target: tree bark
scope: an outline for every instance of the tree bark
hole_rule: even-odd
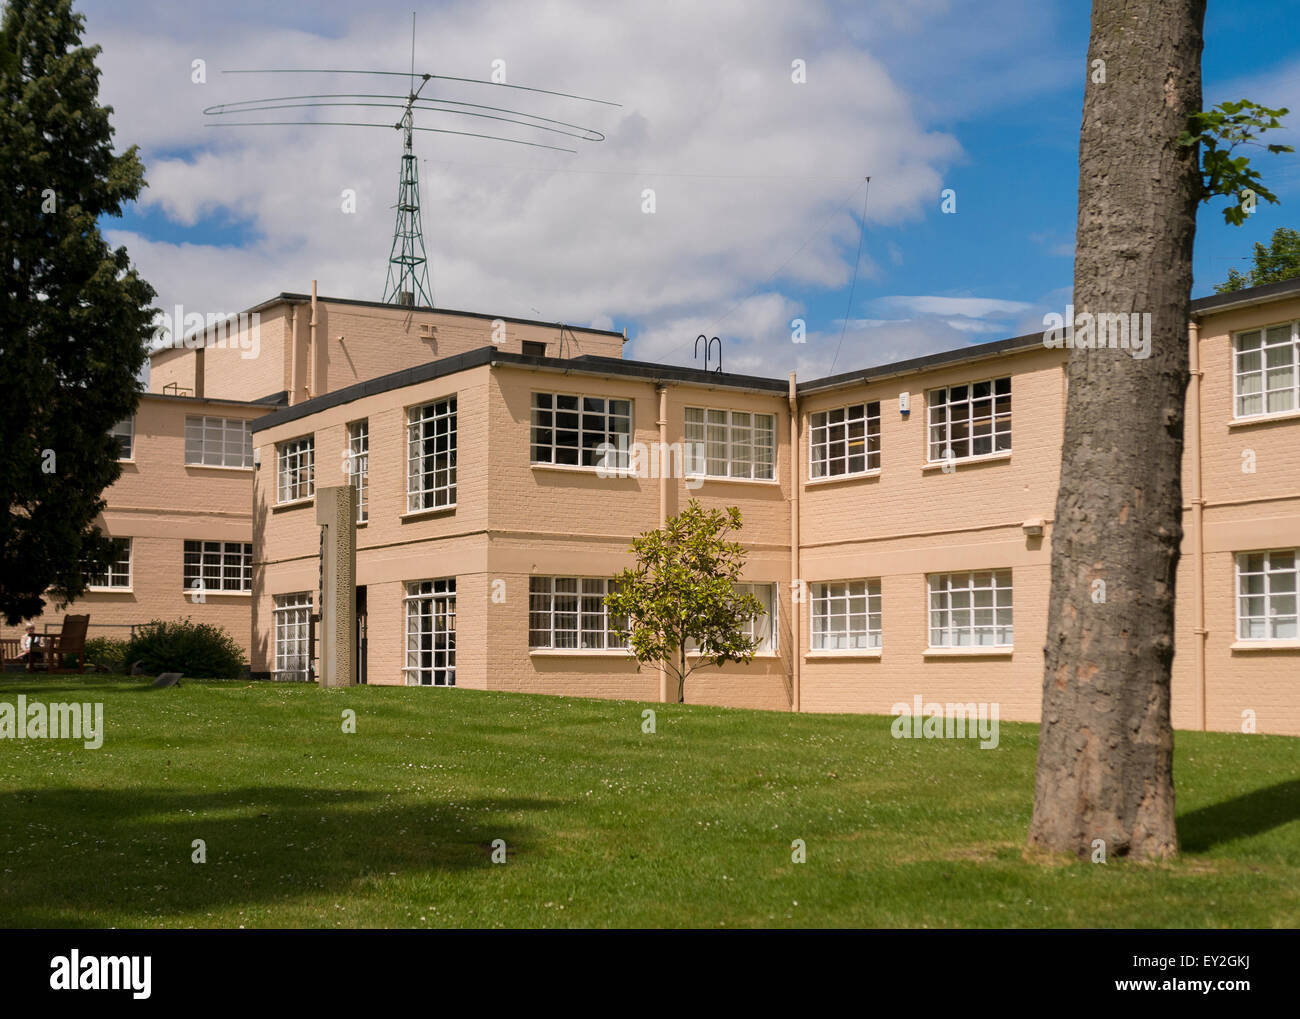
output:
[[[1081,136],[1074,295],[1076,313],[1150,313],[1150,357],[1142,358],[1125,349],[1072,349],[1067,365],[1068,395],[1060,480],[1052,537],[1051,587],[1031,848],[1091,855],[1099,838],[1108,857],[1164,858],[1176,853],[1169,682],[1173,657],[1175,583],[1182,533],[1181,483],[1192,251],[1200,192],[1199,151],[1175,141],[1201,103],[1201,53],[1205,0],[1094,0]],[[1104,61],[1104,81],[1097,81],[1098,60]]]

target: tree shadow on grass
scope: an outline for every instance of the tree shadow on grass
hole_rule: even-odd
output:
[[[1181,849],[1193,852],[1205,851],[1213,846],[1256,835],[1300,818],[1300,779],[1293,779],[1247,793],[1229,800],[1204,807],[1179,817],[1177,823]]]
[[[509,857],[538,852],[536,829],[503,816],[554,809],[563,801],[514,798],[484,798],[455,803],[394,801],[382,792],[267,786],[198,793],[152,788],[140,790],[19,790],[0,795],[0,927],[154,926],[176,922],[183,915],[294,903],[307,895],[348,896],[369,879],[491,868],[491,841],[505,839]],[[207,863],[192,863],[194,839],[205,841]],[[230,919],[217,916],[209,923],[226,925]]]

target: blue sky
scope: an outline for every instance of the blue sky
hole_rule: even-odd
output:
[[[510,81],[618,100],[618,110],[513,96],[526,110],[597,125],[608,140],[569,157],[443,135],[417,138],[435,301],[441,306],[629,330],[628,356],[690,363],[693,336],[704,330],[725,337],[728,369],[808,377],[1037,330],[1046,311],[1063,309],[1071,288],[1079,122],[1086,69],[1087,3],[966,3],[920,0],[869,4],[664,3],[651,12],[560,0],[550,4],[442,4],[417,7],[417,66],[485,78],[492,59],[505,59]],[[400,150],[388,131],[341,128],[204,129],[203,106],[258,96],[342,90],[341,79],[238,80],[217,70],[247,66],[404,68],[409,60],[411,2],[262,7],[254,3],[109,3],[85,2],[89,39],[103,44],[104,96],[116,107],[120,141],[141,143],[152,187],[123,220],[104,224],[160,291],[160,303],[204,311],[237,310],[282,290],[303,291],[318,277],[324,294],[375,300],[382,295]],[[1241,96],[1300,110],[1300,68],[1293,4],[1268,2],[1242,8],[1210,3],[1203,63],[1206,105]],[[1258,164],[1283,204],[1261,208],[1242,228],[1226,227],[1217,203],[1203,209],[1198,223],[1194,296],[1204,295],[1278,226],[1300,226],[1300,176],[1294,156],[1260,157]],[[871,175],[862,258],[850,302],[865,174]],[[361,194],[357,215],[342,215],[337,198],[344,186]],[[806,320],[808,342],[793,345],[788,322]],[[440,94],[497,103],[466,85]],[[939,210],[943,188],[956,191],[957,213]],[[790,61],[805,60],[807,83],[790,81]],[[207,60],[208,81],[190,82],[195,58]],[[656,213],[640,211],[645,186],[656,190]]]

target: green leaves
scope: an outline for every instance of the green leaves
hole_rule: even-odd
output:
[[[643,533],[631,545],[638,564],[617,576],[617,590],[605,598],[611,614],[626,620],[630,647],[640,662],[654,665],[677,677],[680,701],[686,677],[702,665],[720,665],[728,661],[750,662],[758,643],[743,633],[745,623],[762,615],[765,607],[754,595],[736,593],[746,558],[742,544],[727,540],[728,533],[743,526],[739,508],[705,510],[694,498],[680,514],[669,519],[663,529]],[[688,665],[687,648],[699,648],[698,657],[692,651],[693,664]]]
[[[1280,118],[1289,112],[1288,108],[1270,109],[1246,99],[1221,103],[1213,109],[1192,114],[1187,129],[1176,139],[1181,146],[1201,146],[1202,202],[1222,194],[1235,200],[1223,209],[1225,221],[1232,225],[1241,225],[1259,197],[1275,205],[1277,197],[1264,186],[1258,171],[1251,167],[1248,156],[1233,156],[1239,146],[1250,145],[1265,149],[1272,154],[1293,152],[1292,146],[1259,143],[1255,139],[1264,132],[1282,127]]]
[[[1274,231],[1268,248],[1258,242],[1254,244],[1253,266],[1246,275],[1234,268],[1229,270],[1228,279],[1215,287],[1216,293],[1231,292],[1300,277],[1300,232],[1286,228],[1279,228]]]

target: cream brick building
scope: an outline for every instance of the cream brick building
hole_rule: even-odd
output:
[[[176,350],[154,358],[155,386],[178,385],[208,400],[266,395],[251,424],[255,467],[244,475],[252,544],[250,658],[254,674],[305,678],[320,574],[314,486],[358,484],[365,517],[357,529],[357,579],[366,681],[655,700],[666,696],[658,672],[636,666],[602,612],[606,581],[631,562],[629,542],[696,497],[707,506],[740,506],[748,557],[745,580],[771,609],[755,626],[764,646],[751,664],[701,670],[687,683],[688,701],[779,710],[886,713],[899,701],[997,701],[1004,719],[1035,720],[1039,713],[1054,508],[1064,424],[1066,351],[1046,349],[1038,333],[810,381],[753,377],[622,360],[620,335],[506,319],[283,295],[262,306],[262,350],[255,359],[238,349]],[[1173,705],[1175,726],[1238,731],[1248,712],[1260,732],[1300,734],[1300,638],[1296,617],[1296,551],[1300,546],[1300,280],[1193,301],[1185,479],[1185,534],[1179,578]],[[694,476],[614,476],[596,466],[601,443],[704,450]]]

